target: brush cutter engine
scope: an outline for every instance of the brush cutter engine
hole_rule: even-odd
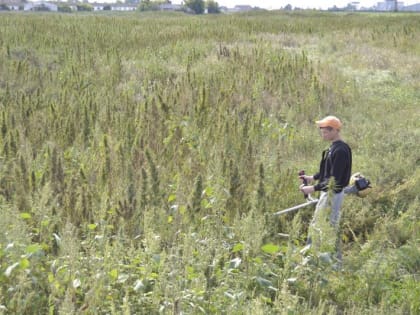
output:
[[[371,191],[372,189],[371,182],[363,175],[359,172],[358,172],[354,174],[353,174],[350,179],[350,189],[354,191],[357,196],[363,198],[367,196]]]

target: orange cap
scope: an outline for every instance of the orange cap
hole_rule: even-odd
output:
[[[328,116],[322,119],[323,120],[316,121],[316,123],[320,128],[327,127],[331,127],[338,130],[341,128],[342,124],[340,120],[337,117],[333,116]]]

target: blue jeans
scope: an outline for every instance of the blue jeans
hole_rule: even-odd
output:
[[[341,213],[341,207],[343,202],[344,196],[344,191],[339,193],[329,192],[321,192],[314,214],[311,224],[310,228],[313,233],[318,233],[318,236],[324,234],[328,231],[321,231],[322,228],[326,229],[326,226],[322,227],[323,214],[325,215],[324,211],[331,211],[329,214],[329,225],[333,228],[336,239],[335,238],[335,243],[336,257],[341,261],[341,237],[339,234],[339,224]],[[312,244],[312,236],[308,234],[307,244]],[[319,247],[322,244],[319,244],[320,238],[318,237],[318,244],[313,244]]]
[[[337,229],[339,225],[339,222],[341,214],[340,210],[343,202],[344,196],[344,191],[338,193],[330,192],[332,193],[325,192],[321,192],[318,203],[317,203],[312,223],[316,223],[315,222],[321,210],[331,208],[330,219],[330,223],[333,227]],[[331,194],[331,202],[329,202],[329,198]]]

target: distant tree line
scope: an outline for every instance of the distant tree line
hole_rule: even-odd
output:
[[[186,0],[182,9],[181,10],[194,13],[195,14],[204,14],[207,8],[207,13],[212,14],[217,14],[221,12],[219,6],[217,2],[213,0]],[[171,0],[144,0],[139,3],[138,10],[141,11],[157,11],[162,9],[162,5],[171,4]],[[77,3],[77,11],[92,11],[93,7],[88,3]],[[58,6],[58,11],[63,12],[70,12],[72,11],[70,7],[64,3],[60,3]],[[0,4],[0,11],[8,11],[11,9],[5,4]],[[49,8],[41,5],[35,9],[38,11],[49,11]],[[103,8],[103,10],[111,10],[111,6],[108,5]],[[135,0],[126,0],[125,3],[135,3]]]
[[[206,0],[208,1],[200,0],[186,0],[184,6],[196,14],[203,14],[207,8],[207,13],[211,14],[215,14],[220,13],[220,9],[218,3],[213,0]],[[150,11],[159,10],[162,4],[169,4],[172,3],[168,0],[159,0],[155,1],[147,0],[143,0],[139,6],[139,11]]]

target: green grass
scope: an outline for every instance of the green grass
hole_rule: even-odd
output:
[[[180,14],[2,14],[0,21],[0,203],[2,214],[0,244],[0,312],[6,314],[339,314],[415,314],[420,312],[419,293],[419,159],[416,147],[420,141],[419,81],[420,19],[418,14],[340,14],[316,12],[268,12],[239,15],[191,16]],[[343,271],[335,271],[321,252],[302,253],[312,208],[277,218],[272,213],[303,201],[298,189],[297,171],[316,172],[323,144],[313,121],[328,114],[338,115],[344,122],[343,136],[353,149],[355,171],[360,171],[373,181],[374,190],[365,200],[349,196],[344,202],[342,222],[344,250]]]

